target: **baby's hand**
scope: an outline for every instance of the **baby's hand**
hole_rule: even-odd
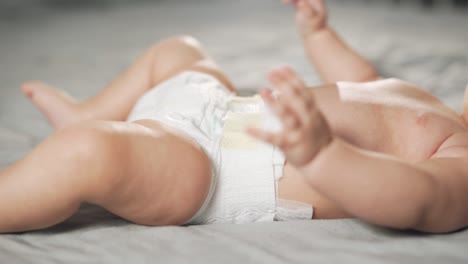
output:
[[[269,80],[280,93],[278,99],[273,98],[270,90],[263,90],[261,95],[264,100],[273,110],[280,119],[283,125],[283,130],[277,134],[250,127],[247,132],[252,136],[258,139],[277,146],[283,151],[288,161],[297,168],[301,168],[314,160],[318,153],[332,141],[332,135],[329,127],[324,117],[317,107],[312,93],[307,91],[303,81],[288,66],[274,71],[269,74]]]
[[[323,0],[283,0],[284,3],[293,3],[296,7],[296,23],[299,31],[303,37],[307,37],[316,33],[327,27],[327,13],[326,6]]]

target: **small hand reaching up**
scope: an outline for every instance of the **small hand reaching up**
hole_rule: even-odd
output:
[[[258,139],[277,146],[283,151],[288,162],[299,169],[313,161],[320,151],[328,145],[332,140],[332,133],[324,117],[317,107],[312,93],[308,92],[302,80],[288,67],[284,67],[273,71],[269,74],[269,80],[279,93],[279,97],[275,99],[269,90],[262,90],[261,95],[266,104],[270,106],[281,121],[283,125],[283,130],[278,133],[273,133],[251,127],[246,131],[252,136]]]
[[[327,11],[326,6],[323,0],[283,0],[284,3],[293,3],[296,7],[296,23],[299,31],[303,37],[308,37],[318,32],[327,27]]]

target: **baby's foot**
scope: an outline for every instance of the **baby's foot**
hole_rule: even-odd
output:
[[[47,118],[50,124],[56,129],[60,129],[83,119],[83,113],[79,109],[79,104],[72,98],[63,92],[55,89],[41,82],[27,82],[22,85],[21,90]]]

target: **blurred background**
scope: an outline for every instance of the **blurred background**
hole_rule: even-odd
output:
[[[0,166],[11,163],[52,132],[45,120],[19,92],[19,85],[26,80],[42,80],[66,91],[79,99],[84,99],[94,94],[108,83],[123,70],[146,48],[161,39],[172,35],[189,34],[199,39],[245,95],[265,86],[264,75],[270,69],[285,63],[290,64],[302,74],[310,85],[318,84],[319,80],[306,59],[295,29],[293,7],[283,5],[280,0],[33,0],[0,0]],[[456,110],[460,110],[464,88],[468,81],[468,12],[465,1],[437,0],[327,0],[330,16],[330,24],[356,49],[374,63],[384,77],[396,77],[413,82],[428,89]],[[11,154],[10,148],[15,148],[15,154]]]

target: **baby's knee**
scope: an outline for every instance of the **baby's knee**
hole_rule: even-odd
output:
[[[119,137],[108,122],[87,121],[79,124],[68,127],[60,131],[56,134],[54,139],[57,145],[62,146],[60,155],[64,162],[70,163],[74,168],[78,170],[86,168],[86,176],[82,179],[78,179],[95,185],[112,186],[112,182],[118,182],[119,172],[126,163],[126,141]]]
[[[156,46],[160,48],[164,47],[165,48],[174,48],[178,49],[182,48],[189,49],[200,50],[201,48],[201,44],[195,37],[188,35],[177,35],[179,36],[174,36],[164,39],[155,45]]]
[[[171,58],[182,58],[201,59],[205,58],[205,53],[200,42],[195,38],[191,36],[187,35],[181,35],[179,36],[175,36],[164,39],[156,43],[149,48],[150,52],[154,57],[155,59],[159,60],[170,57]]]
[[[79,204],[83,201],[89,201],[89,197],[93,194],[106,191],[118,182],[119,171],[125,164],[123,157],[122,159],[118,148],[124,146],[123,142],[118,142],[112,134],[103,125],[98,122],[88,122],[64,128],[46,140],[38,149],[42,150],[46,149],[48,154],[43,158],[46,166],[49,159],[58,164],[54,166],[49,166],[50,172],[45,174],[41,182],[54,186],[60,186],[62,193],[66,193],[71,202]]]
[[[151,64],[151,68],[152,84],[155,85],[194,65],[200,61],[206,60],[208,56],[203,50],[199,42],[195,38],[188,36],[178,36],[166,39],[151,47],[149,53]]]
[[[87,121],[66,128],[58,132],[55,136],[56,141],[64,146],[67,153],[83,161],[86,160],[93,160],[106,158],[116,151],[116,148],[119,146],[117,137],[113,136],[112,129],[107,122],[95,121]]]

